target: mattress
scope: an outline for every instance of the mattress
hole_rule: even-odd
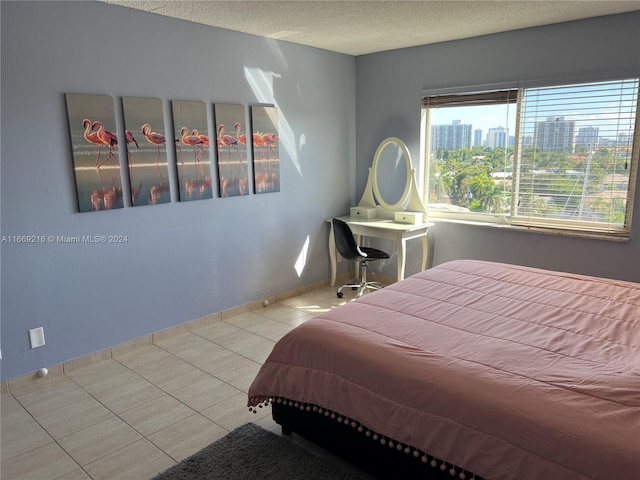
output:
[[[558,479],[632,479],[640,476],[640,284],[488,262],[461,260],[440,265],[320,315],[293,329],[276,344],[248,391],[250,408],[276,401],[292,401],[304,408],[332,415],[383,442],[390,442],[410,455],[430,457],[488,479],[523,480]]]

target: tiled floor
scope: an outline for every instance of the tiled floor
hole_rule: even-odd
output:
[[[132,347],[112,350],[112,357],[62,373],[62,368],[35,382],[3,382],[1,411],[1,455],[0,476],[3,480],[24,479],[88,479],[129,480],[148,479],[225,435],[236,427],[250,421],[280,434],[280,429],[271,418],[269,408],[261,409],[258,414],[251,414],[246,406],[249,385],[276,341],[292,328],[318,313],[352,299],[354,295],[346,291],[344,299],[337,299],[333,288],[327,286],[218,321],[176,329],[170,334],[157,334],[147,342],[138,342]],[[294,434],[292,440],[319,454],[327,454]]]

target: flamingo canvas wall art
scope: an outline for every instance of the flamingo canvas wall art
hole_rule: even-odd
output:
[[[122,104],[127,141],[126,146],[133,206],[151,205],[171,202],[166,141],[162,100],[155,98],[122,97]]]
[[[278,119],[278,109],[273,106],[251,106],[251,138],[253,159],[254,193],[280,192],[280,165]]]
[[[211,163],[209,151],[209,133],[206,104],[198,101],[171,101],[174,127],[172,142],[176,153],[176,164],[179,189],[179,201],[189,201],[213,198],[211,174]]]
[[[235,104],[214,104],[214,117],[216,128],[216,144],[219,197],[228,197],[245,195],[249,194],[247,162],[247,138],[245,126],[245,109],[243,105]]]
[[[124,207],[120,165],[113,99],[111,96],[86,94],[67,93],[65,96],[71,141],[78,207],[78,212],[84,212],[122,208]]]

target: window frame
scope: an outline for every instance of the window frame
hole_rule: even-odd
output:
[[[520,122],[521,92],[528,88],[545,87],[557,87],[611,81],[621,81],[640,78],[640,73],[627,71],[604,75],[578,76],[550,79],[541,79],[524,82],[509,82],[497,84],[424,89],[422,93],[421,147],[422,155],[424,202],[427,207],[429,218],[438,221],[461,223],[526,231],[623,241],[629,241],[639,171],[640,155],[640,85],[638,89],[632,150],[630,158],[628,185],[624,225],[620,229],[601,228],[595,223],[573,221],[569,223],[555,219],[535,219],[513,215],[514,205],[505,214],[496,214],[480,212],[436,210],[429,209],[429,182],[431,151],[431,113],[435,97],[442,97],[443,101],[436,101],[436,107],[458,105],[465,95],[470,95],[479,102],[469,102],[468,106],[487,104],[494,105],[501,102],[482,103],[494,93],[499,95],[508,90],[518,90],[516,104],[516,124],[513,171],[515,176],[516,164],[520,162],[519,153],[521,127]],[[510,195],[515,200],[519,184],[514,178]]]

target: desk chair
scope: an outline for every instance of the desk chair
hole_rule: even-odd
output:
[[[379,282],[368,282],[366,275],[368,264],[371,261],[389,258],[389,254],[375,248],[358,246],[352,232],[347,223],[335,218],[332,221],[335,243],[337,249],[341,256],[346,259],[359,262],[361,270],[360,283],[348,284],[342,286],[337,289],[337,297],[342,299],[343,295],[342,290],[347,287],[358,290],[356,298],[362,297],[365,289],[379,289],[384,286]]]

